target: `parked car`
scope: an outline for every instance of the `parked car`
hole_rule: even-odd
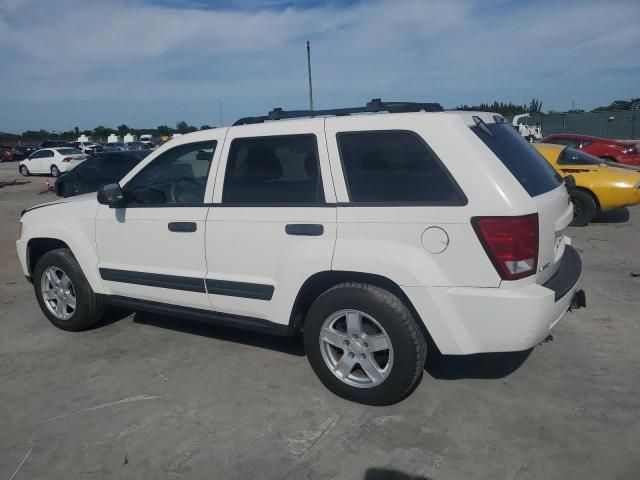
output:
[[[99,153],[89,158],[72,170],[57,178],[54,187],[57,196],[69,197],[91,192],[96,192],[100,185],[117,182],[143,159],[148,155],[149,150]]]
[[[0,162],[18,161],[24,158],[24,154],[15,148],[16,147],[2,145],[0,148]]]
[[[124,143],[120,142],[110,142],[112,143],[103,144],[102,149],[103,152],[111,152],[124,151],[128,150],[128,149]]]
[[[234,126],[185,134],[155,150],[119,182],[99,187],[97,196],[88,194],[28,209],[22,214],[17,250],[25,276],[34,283],[36,299],[47,318],[62,330],[77,331],[95,325],[107,305],[184,317],[271,334],[292,335],[302,330],[307,358],[323,384],[338,395],[357,402],[380,405],[399,401],[411,392],[423,373],[428,337],[443,354],[457,355],[530,349],[546,337],[570,306],[584,306],[584,292],[577,290],[582,261],[564,233],[574,214],[563,179],[499,114],[476,112],[443,112],[439,104],[387,103],[375,100],[363,107],[308,112],[275,110],[271,115],[241,119]],[[216,382],[214,369],[207,381]]]
[[[13,147],[16,151],[20,152],[23,156],[22,158],[26,158],[34,152],[41,148],[40,147],[32,145],[21,145]]]
[[[84,153],[90,154],[102,151],[102,145],[96,143],[90,142],[84,142],[76,141],[69,144]]]
[[[64,147],[73,147],[73,146],[69,141],[61,140],[47,140],[43,142],[42,142],[40,146],[40,148],[45,148]]]
[[[129,150],[136,150],[147,149],[147,151],[150,147],[150,145],[146,143],[138,141],[133,141],[124,144],[128,151]]]
[[[561,145],[539,143],[534,146],[556,170],[563,176],[571,175],[575,179],[576,187],[570,191],[571,200],[574,206],[574,217],[572,225],[577,226],[586,226],[593,218],[597,212],[640,204],[640,172],[608,165],[604,160],[572,147]]]
[[[640,166],[640,148],[638,144],[634,142],[613,140],[591,136],[570,134],[557,134],[545,137],[541,142],[548,143],[559,144],[576,148],[590,154],[608,161],[629,165]]]
[[[32,174],[49,174],[57,178],[61,173],[70,171],[86,159],[87,155],[76,149],[68,147],[60,148],[47,148],[38,150],[19,163],[19,172],[24,176],[28,176]]]

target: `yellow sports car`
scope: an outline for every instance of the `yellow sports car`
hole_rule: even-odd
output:
[[[533,145],[562,177],[570,175],[575,179],[576,186],[570,193],[572,202],[574,206],[574,219],[571,225],[578,226],[585,226],[591,221],[598,210],[604,211],[622,207],[635,205],[640,203],[640,171],[633,168],[615,166],[587,153],[567,146],[541,143]]]

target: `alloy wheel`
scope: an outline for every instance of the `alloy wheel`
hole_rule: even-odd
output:
[[[76,310],[76,296],[75,289],[68,275],[62,270],[55,266],[49,266],[43,272],[41,278],[41,291],[43,300],[50,313],[60,320],[68,320],[72,318]]]
[[[326,365],[333,374],[343,382],[353,387],[364,388],[374,387],[382,383],[388,376],[391,371],[393,363],[393,350],[390,338],[382,326],[371,316],[356,310],[346,309],[334,313],[325,320],[320,331],[320,336],[319,340],[322,357]]]

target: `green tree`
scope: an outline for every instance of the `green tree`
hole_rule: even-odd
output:
[[[176,125],[176,132],[183,134],[189,132],[189,125],[184,121],[178,121]]]
[[[121,136],[122,136],[129,132],[130,129],[129,128],[126,124],[123,124],[117,127],[117,133]]]
[[[206,125],[201,125],[200,130],[207,130],[212,128],[211,126],[204,124]]]

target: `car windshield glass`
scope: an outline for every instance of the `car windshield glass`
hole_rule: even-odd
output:
[[[604,160],[576,149],[569,147],[563,149],[559,156],[557,161],[558,165],[599,165],[604,163]]]
[[[532,197],[543,194],[556,188],[562,183],[562,179],[548,163],[511,125],[504,123],[483,123],[470,128],[483,141]]]
[[[82,154],[83,152],[77,149],[71,148],[61,148],[57,150],[61,155],[73,155]]]

